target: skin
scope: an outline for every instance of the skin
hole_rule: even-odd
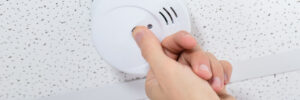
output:
[[[143,56],[150,66],[150,70],[147,76],[146,83],[146,92],[148,97],[153,100],[234,100],[234,98],[226,93],[225,86],[230,80],[232,68],[229,62],[217,59],[214,55],[208,52],[202,51],[200,47],[197,44],[196,40],[190,35],[187,32],[181,31],[173,35],[168,37],[161,42],[160,42],[152,32],[152,31],[142,26],[137,26],[133,31],[133,36],[141,50]]]

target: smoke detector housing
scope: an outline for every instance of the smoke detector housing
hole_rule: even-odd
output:
[[[132,29],[136,26],[146,26],[157,36],[159,40],[163,40],[164,38],[182,30],[189,32],[191,31],[191,27],[189,15],[188,11],[185,6],[184,3],[179,0],[97,0],[93,2],[92,17],[92,32],[93,41],[99,53],[104,60],[114,67],[123,72],[132,74],[136,74],[145,75],[149,68],[148,63],[144,59],[141,54],[140,50],[132,37]]]

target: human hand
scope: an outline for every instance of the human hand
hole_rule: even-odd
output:
[[[174,43],[169,45],[170,46],[169,50],[165,50],[169,48],[167,47],[161,46],[159,40],[155,37],[151,31],[144,27],[138,27],[134,30],[133,35],[137,43],[141,49],[144,58],[148,61],[151,68],[147,76],[146,85],[146,92],[150,99],[159,99],[166,100],[164,99],[178,100],[182,100],[215,99],[221,99],[217,95],[209,85],[208,82],[200,78],[195,74],[193,73],[192,69],[188,65],[189,62],[193,63],[193,56],[188,56],[189,55],[195,55],[186,53],[186,57],[182,56],[182,59],[183,60],[178,62],[175,58],[181,58],[174,52],[169,52],[171,48],[171,50],[184,51],[182,50],[188,49],[193,50],[194,46],[193,42],[188,42],[190,41],[180,43],[175,41],[171,42],[164,42],[167,43]],[[221,97],[228,97],[225,92],[220,92],[219,95]],[[188,36],[185,38],[187,39],[190,37]],[[177,45],[180,44],[186,44],[184,45]],[[189,60],[187,61],[182,61],[184,60]],[[209,63],[214,63],[213,61]],[[190,57],[191,59],[186,58]],[[177,48],[180,47],[182,48]]]
[[[197,47],[197,42],[194,37],[193,37],[188,33],[184,31],[180,31],[164,39],[161,44],[164,51],[167,56],[175,60],[184,65],[190,66],[195,74],[196,74],[203,79],[209,81],[213,89],[218,93],[222,91],[224,89],[225,85],[229,83],[232,71],[232,67],[230,63],[228,61],[222,60],[217,60],[217,58],[212,54],[208,52],[203,51],[198,45]]]

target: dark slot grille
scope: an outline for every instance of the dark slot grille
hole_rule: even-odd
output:
[[[164,19],[167,25],[168,25],[168,21],[164,14],[161,12],[159,12],[160,14]]]
[[[177,13],[176,12],[173,8],[174,7],[170,7],[170,8],[173,12],[176,18],[177,17],[178,17]]]
[[[172,22],[173,24],[174,22],[173,18],[169,12],[166,8],[163,8],[164,10],[169,16]]]
[[[178,18],[177,12],[175,11],[173,7],[171,7],[168,9],[164,7],[163,8],[164,11],[160,11],[159,13],[165,21],[167,26],[168,25],[170,24],[168,23],[174,24],[175,20],[175,18]],[[171,22],[168,20],[166,14],[168,15],[171,21]]]

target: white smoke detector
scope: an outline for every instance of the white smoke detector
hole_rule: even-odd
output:
[[[188,12],[184,4],[179,0],[95,0],[93,4],[92,15],[92,19],[93,41],[101,57],[111,65],[116,68],[123,72],[133,74],[138,74],[145,75],[147,72],[149,67],[147,63],[143,58],[141,54],[140,50],[132,37],[132,32],[131,32],[134,27],[139,25],[146,26],[154,32],[157,37],[161,40],[170,35],[182,30],[189,32],[191,31],[190,21]]]

